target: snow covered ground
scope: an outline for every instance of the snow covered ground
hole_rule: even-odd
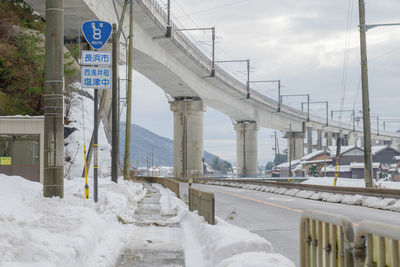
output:
[[[157,236],[154,225],[142,226],[135,218],[135,212],[149,192],[143,184],[126,181],[120,178],[118,184],[112,183],[109,176],[110,168],[110,146],[107,142],[102,123],[99,128],[99,203],[93,203],[93,191],[92,168],[89,169],[89,177],[90,199],[84,199],[84,179],[80,177],[83,167],[83,145],[89,146],[93,122],[93,101],[88,98],[75,94],[73,100],[70,117],[71,122],[69,126],[78,129],[65,140],[66,144],[65,155],[69,159],[65,165],[64,198],[43,198],[42,185],[17,176],[8,176],[0,174],[0,266],[114,266],[120,261],[123,251],[130,247],[141,246],[143,241],[147,243],[149,235],[169,246],[178,241],[184,250],[185,264],[190,267],[239,266],[294,267],[293,263],[282,255],[274,253],[270,242],[246,230],[229,224],[217,217],[217,225],[208,225],[203,218],[188,210],[187,205],[179,199],[170,191],[159,185],[154,185],[161,193],[160,204],[160,218],[169,218],[158,223],[163,226],[172,223],[178,225],[183,233],[183,238],[172,238],[177,228],[171,227],[169,235]]]
[[[84,197],[84,182],[82,178],[65,181],[65,193],[63,199],[57,198],[45,199],[42,195],[42,185],[36,182],[32,182],[17,176],[10,176],[0,175],[1,184],[0,191],[0,239],[0,265],[33,266],[111,266],[119,256],[120,251],[124,245],[126,232],[130,230],[127,226],[118,222],[118,218],[129,219],[136,207],[137,203],[146,193],[142,185],[121,180],[119,184],[114,184],[105,179],[99,179],[99,203],[94,203],[91,199],[87,200]]]
[[[120,180],[118,184],[111,183],[108,179],[99,179],[99,203],[84,199],[84,181],[81,177],[65,181],[65,198],[42,198],[42,184],[29,181],[17,176],[0,175],[1,184],[0,191],[0,228],[0,266],[114,266],[128,243],[136,242],[138,226],[134,224],[127,224],[121,222],[135,222],[133,216],[139,201],[145,197],[146,191],[142,184]],[[162,194],[160,201],[162,215],[170,215],[168,222],[178,223],[182,228],[184,233],[182,243],[184,249],[186,266],[200,267],[217,266],[274,266],[291,267],[295,265],[284,256],[274,253],[270,242],[246,230],[227,223],[217,217],[217,225],[208,225],[203,218],[192,212],[188,212],[187,206],[170,191],[159,185],[154,185]],[[146,232],[141,228],[141,239],[146,240]],[[153,232],[153,226],[148,226],[148,234]],[[176,231],[175,227],[170,231]]]

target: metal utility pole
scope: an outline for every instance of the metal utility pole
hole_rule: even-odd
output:
[[[166,36],[167,38],[171,37],[172,32],[171,21],[171,1],[169,0],[167,2],[167,21],[166,32]]]
[[[246,88],[247,90],[246,99],[249,99],[250,97],[250,60],[248,59],[244,60],[229,60],[215,61],[215,63],[241,63],[246,62],[247,64],[247,77]]]
[[[211,71],[210,77],[215,77],[215,37],[215,27],[207,27],[205,28],[189,28],[177,29],[174,31],[181,31],[179,32],[186,31],[207,31],[211,30],[212,34],[212,48],[211,67]],[[171,37],[171,33],[169,33],[169,36],[168,35],[168,31],[172,31],[171,30],[167,25],[167,37],[170,37]],[[168,20],[170,20],[169,18]]]
[[[280,102],[281,96],[280,98],[281,84],[281,80],[264,80],[260,81],[249,81],[249,83],[277,83],[278,85],[278,112],[280,112]],[[248,68],[248,72],[249,74],[249,70]],[[249,76],[248,77],[249,79]]]
[[[331,110],[331,119],[333,120],[334,115],[333,114],[338,112],[340,113],[347,112],[351,112],[353,128],[353,131],[355,131],[355,110],[353,109],[349,109],[351,110]]]
[[[94,140],[93,145],[94,161],[93,159],[94,188],[94,201],[97,202],[98,200],[98,89],[94,89],[94,121],[93,140]]]
[[[276,131],[274,131],[274,146],[275,144],[274,150],[275,154],[275,158],[276,160],[277,152],[277,138]]]
[[[292,153],[292,149],[290,148],[292,145],[293,140],[293,136],[291,124],[290,123],[289,138],[288,155],[289,171],[289,177],[291,177],[291,166],[292,156],[291,158]],[[296,145],[293,145],[293,150],[295,146]]]
[[[279,103],[282,104],[283,97],[305,97],[303,96],[307,97],[307,121],[310,121],[310,113],[309,109],[310,103],[310,94],[289,94],[285,95],[280,95]]]
[[[326,126],[328,126],[329,119],[328,116],[329,112],[328,111],[328,101],[310,101],[312,102],[307,103],[309,102],[301,102],[301,109],[303,113],[304,104],[325,104],[326,116]]]
[[[364,0],[359,0],[359,11],[360,43],[361,65],[362,87],[362,94],[363,114],[364,146],[364,175],[365,183],[366,187],[372,187],[373,179],[372,181],[373,172],[372,165],[371,142],[370,110],[369,100],[368,77],[367,56],[366,33],[367,29],[366,25],[365,16],[365,5]]]
[[[63,106],[64,102],[63,91],[64,67],[64,0],[46,0],[46,25],[45,48],[45,68],[44,91],[44,170],[43,193],[43,197],[63,197],[64,187],[63,189],[64,169],[64,117]]]
[[[112,89],[112,135],[111,170],[111,178],[113,182],[118,183],[118,174],[120,158],[119,155],[119,144],[120,140],[119,131],[119,105],[118,101],[119,95],[118,69],[119,49],[119,42],[117,26],[116,24],[113,24],[112,43]]]
[[[126,179],[130,177],[130,156],[131,134],[131,121],[132,99],[132,86],[133,64],[133,0],[130,3],[130,17],[129,34],[128,69],[128,87],[126,99],[127,103],[126,118],[126,125],[125,144],[124,167],[124,178]]]

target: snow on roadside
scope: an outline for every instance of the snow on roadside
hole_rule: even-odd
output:
[[[248,252],[246,253],[238,254],[230,258],[224,260],[219,263],[216,267],[244,267],[242,266],[251,267],[257,267],[261,266],[266,267],[293,267],[295,266],[291,261],[284,257],[280,254],[271,253],[257,252]]]
[[[365,187],[365,180],[361,179],[341,178],[337,178],[337,186],[350,187]],[[305,184],[322,185],[333,186],[334,182],[334,177],[310,177],[309,179],[301,183]],[[374,185],[379,188],[396,189],[400,189],[400,182],[387,181],[377,180],[379,181],[374,181]]]
[[[255,190],[301,198],[335,203],[339,203],[351,205],[358,205],[372,208],[388,210],[398,212],[400,212],[400,200],[389,198],[384,199],[375,197],[369,197],[361,195],[352,195],[336,194],[324,192],[319,192],[306,190],[292,189],[288,189],[283,187],[265,186],[228,182],[220,181],[207,181],[208,184],[241,188],[251,190]],[[338,181],[338,186],[364,187],[364,181],[362,180],[339,178]],[[327,185],[333,185],[333,177],[321,177],[319,178],[311,178],[304,183],[308,184]],[[400,183],[383,181],[379,181],[376,185],[381,188],[400,188]]]
[[[216,225],[209,225],[204,219],[195,212],[189,212],[187,206],[170,191],[159,185],[154,185],[159,189],[162,195],[160,200],[162,212],[177,211],[176,216],[182,224],[185,235],[184,245],[185,255],[185,262],[187,266],[195,267],[228,266],[255,266],[294,267],[295,265],[288,259],[282,255],[274,253],[270,242],[259,236],[248,231],[248,230],[234,226],[217,217],[216,220]]]
[[[57,266],[108,266],[113,265],[120,255],[120,251],[124,245],[126,234],[131,228],[118,222],[118,217],[126,219],[133,215],[137,203],[146,193],[141,184],[120,180],[119,184],[115,184],[105,179],[99,179],[99,203],[84,199],[83,192],[84,181],[80,178],[69,181],[65,179],[65,189],[64,198],[43,198],[42,193],[42,187],[40,183],[32,182],[17,176],[8,176],[0,174],[1,185],[0,190],[0,202],[4,204],[0,206],[0,265]]]

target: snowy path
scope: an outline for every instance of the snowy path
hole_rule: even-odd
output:
[[[179,224],[175,222],[168,223],[168,219],[175,215],[172,214],[162,215],[160,201],[161,195],[159,191],[154,187],[146,184],[147,192],[145,198],[138,203],[138,207],[134,215],[135,223],[138,226],[131,235],[133,238],[127,241],[127,245],[117,265],[122,267],[135,266],[141,267],[150,266],[184,266],[184,254],[182,244],[184,237],[183,230]]]

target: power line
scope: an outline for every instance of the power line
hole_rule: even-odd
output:
[[[182,18],[185,17],[199,14],[211,11],[225,7],[230,6],[241,3],[248,1],[250,0],[239,0],[241,1],[237,1],[221,5],[220,6],[216,6],[212,8],[200,10],[192,13],[187,14],[183,16],[178,17],[178,18]]]
[[[351,35],[351,25],[353,10],[353,6],[354,1],[352,0],[348,0],[347,11],[346,33],[345,38],[345,45],[343,63],[341,92],[340,109],[341,110],[343,109],[345,100],[347,78],[348,68],[349,54],[349,50]],[[339,127],[342,119],[342,112],[340,112],[339,117]]]

